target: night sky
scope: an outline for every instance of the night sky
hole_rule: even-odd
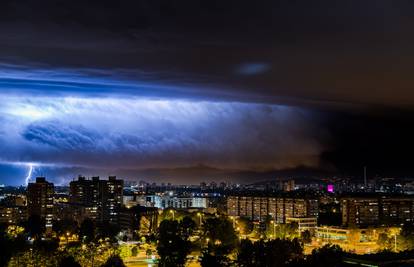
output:
[[[0,183],[20,185],[40,174],[59,184],[63,184],[79,174],[90,175],[117,175],[126,179],[183,183],[197,183],[214,179],[247,182],[277,177],[280,173],[360,176],[364,165],[368,166],[368,175],[413,177],[414,171],[414,74],[414,1],[358,0],[285,0],[246,1],[242,0],[127,0],[122,1],[96,0],[89,1],[71,0],[2,0],[0,8]]]

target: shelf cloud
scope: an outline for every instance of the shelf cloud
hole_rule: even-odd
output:
[[[71,84],[66,84],[61,91],[62,95],[40,95],[25,91],[18,95],[13,93],[1,94],[0,119],[2,126],[0,133],[0,159],[4,162],[30,162],[58,167],[74,167],[112,170],[119,169],[172,168],[202,164],[219,168],[259,170],[287,168],[299,166],[318,166],[320,155],[324,149],[316,130],[317,118],[309,111],[299,108],[280,105],[195,99],[141,97],[134,94],[129,97],[108,92],[98,97],[80,93],[80,89],[70,90]],[[27,83],[31,84],[33,81],[19,81],[20,84]]]

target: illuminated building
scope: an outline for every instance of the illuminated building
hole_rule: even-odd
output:
[[[70,182],[70,202],[79,204],[97,206],[99,198],[99,177],[93,177],[91,181],[82,176],[79,176],[77,181]]]
[[[70,182],[70,203],[74,206],[73,209],[77,208],[80,210],[84,209],[89,211],[87,217],[91,219],[98,219],[99,215],[98,214],[98,210],[100,206],[99,185],[99,177],[93,177],[92,180],[86,179],[82,176],[79,176],[77,181]]]
[[[229,196],[227,199],[227,215],[230,216],[239,216],[240,212],[240,210],[239,206],[240,202],[239,197],[233,196]]]
[[[286,223],[297,223],[299,231],[312,230],[314,230],[317,226],[317,218],[315,217],[305,217],[297,218],[287,217],[286,219]]]
[[[101,221],[117,222],[118,217],[118,213],[122,205],[123,195],[123,180],[116,179],[116,176],[110,176],[108,180],[99,180],[100,209]]]
[[[414,222],[414,198],[410,197],[374,196],[371,197],[349,197],[341,199],[342,221],[342,225],[351,227],[356,226],[383,225],[399,225],[408,222]]]
[[[322,226],[324,227],[317,227],[316,230],[316,237],[326,241],[331,240],[335,240],[346,241],[350,233],[350,230],[345,228]]]
[[[37,177],[35,183],[29,183],[27,189],[27,199],[28,211],[29,215],[37,215],[46,220],[46,229],[51,231],[53,217],[54,205],[54,187],[53,183],[50,183],[46,181],[45,177]]]
[[[27,220],[28,214],[27,215],[26,196],[24,195],[9,195],[1,200],[0,213],[0,223],[11,224],[17,224]]]
[[[229,216],[245,217],[257,221],[263,221],[269,216],[278,223],[285,223],[287,218],[318,217],[318,200],[314,199],[296,198],[274,197],[262,197],[240,196],[229,196],[227,199],[227,212]]]
[[[142,206],[150,207],[154,207],[162,209],[169,208],[179,209],[198,208],[208,208],[208,203],[207,198],[199,197],[186,197],[167,195],[148,195],[144,196],[136,197],[136,203]]]
[[[84,207],[82,212],[85,216],[102,221],[109,222],[117,222],[118,218],[118,212],[122,205],[123,195],[123,180],[116,179],[116,176],[110,176],[108,180],[100,180],[99,177],[94,177],[90,180],[80,176],[77,181],[72,181],[70,184],[70,202],[72,205]]]
[[[253,211],[253,220],[261,220],[261,219],[266,217],[269,213],[268,212],[268,199],[265,197],[253,197],[253,203],[252,201]]]
[[[295,189],[295,181],[293,180],[287,180],[289,181],[285,181],[283,184],[283,191],[287,192],[294,191]]]
[[[205,198],[193,197],[175,197],[163,196],[161,200],[161,207],[159,208],[174,208],[178,209],[193,208],[207,208],[207,199]]]
[[[27,220],[27,209],[26,207],[18,206],[15,206],[11,207],[0,207],[0,223],[11,224],[17,224],[23,222]]]
[[[342,220],[342,224],[345,226],[351,226],[351,227],[364,225],[371,225],[379,223],[379,202],[377,198],[347,198],[341,200]]]
[[[391,225],[402,224],[408,222],[414,222],[414,199],[405,197],[398,197],[390,198],[382,197],[380,200],[380,209],[381,223],[384,224],[393,224]]]

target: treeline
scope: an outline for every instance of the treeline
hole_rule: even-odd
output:
[[[262,234],[262,238],[247,239],[247,236],[256,236],[242,234],[242,228],[251,228],[239,223],[236,229],[236,222],[225,216],[217,216],[198,213],[191,216],[165,211],[165,218],[160,222],[157,233],[146,237],[144,243],[157,250],[158,256],[158,267],[182,267],[191,262],[199,262],[202,267],[228,267],[232,266],[249,267],[268,267],[301,266],[305,267],[322,266],[331,267],[346,266],[346,259],[352,258],[370,261],[379,259],[390,260],[413,258],[414,239],[414,227],[410,225],[404,226],[400,232],[382,236],[379,242],[383,242],[384,251],[378,254],[361,256],[345,253],[338,245],[327,245],[314,250],[308,255],[304,255],[304,247],[311,239],[309,231],[299,234],[295,225],[276,225],[271,222]],[[89,219],[84,220],[79,226],[75,221],[68,219],[54,222],[51,232],[46,233],[45,222],[38,217],[32,215],[28,221],[20,225],[0,225],[0,266],[41,266],[52,267],[61,266],[88,267],[125,266],[120,255],[119,241],[124,240],[117,225],[97,223]],[[401,253],[390,253],[396,249]]]
[[[311,255],[304,256],[304,243],[301,238],[285,239],[278,238],[270,240],[259,240],[255,242],[248,239],[240,239],[236,233],[232,221],[224,217],[207,218],[204,222],[200,235],[200,239],[195,242],[191,242],[189,238],[195,229],[195,222],[191,222],[192,218],[184,217],[181,221],[167,220],[163,220],[160,225],[157,240],[158,240],[157,249],[160,258],[159,263],[159,267],[175,267],[185,266],[192,249],[196,250],[200,249],[201,255],[199,260],[202,267],[225,267],[230,266],[253,267],[303,266],[326,266],[328,267],[341,266],[343,262],[343,250],[338,246],[332,246],[328,245],[319,249],[314,250]]]
[[[116,245],[116,237],[119,232],[119,228],[111,224],[97,224],[88,218],[79,225],[73,220],[54,221],[52,232],[46,234],[45,221],[37,216],[30,216],[28,220],[20,225],[0,225],[0,266],[37,266],[42,267],[71,266],[75,267],[80,266],[125,266],[119,256],[118,249]],[[64,247],[59,245],[63,239],[65,243]],[[76,236],[75,240],[72,236]]]

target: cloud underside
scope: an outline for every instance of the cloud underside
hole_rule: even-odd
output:
[[[4,162],[31,162],[65,168],[74,167],[111,170],[120,169],[129,170],[151,168],[171,168],[203,164],[219,168],[253,170],[279,169],[300,166],[318,166],[319,156],[324,149],[318,137],[316,128],[317,120],[311,112],[299,108],[276,105],[172,98],[153,98],[136,96],[122,97],[110,94],[98,97],[79,94],[75,96],[52,96],[32,94],[23,91],[21,95],[11,94],[1,94],[0,117],[0,159]]]

